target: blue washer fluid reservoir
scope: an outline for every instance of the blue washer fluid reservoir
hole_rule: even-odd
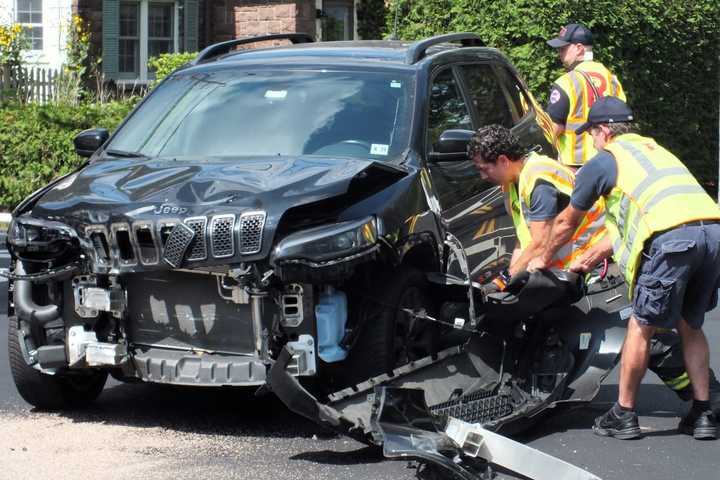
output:
[[[343,360],[347,357],[347,351],[339,345],[345,334],[345,329],[347,318],[347,298],[345,293],[341,291],[337,291],[331,286],[326,286],[319,296],[319,302],[315,307],[315,313],[317,326],[318,344],[318,354],[321,359],[328,363],[337,362]]]

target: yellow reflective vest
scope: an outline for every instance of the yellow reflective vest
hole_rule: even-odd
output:
[[[613,257],[624,273],[631,297],[645,241],[654,234],[693,221],[711,219],[720,219],[720,209],[679,159],[652,139],[635,134],[627,134],[616,137],[603,148],[612,154],[617,164],[617,184],[605,198],[606,204],[605,220],[613,245]]]
[[[526,214],[530,205],[532,193],[538,181],[542,180],[551,184],[561,193],[570,196],[574,187],[575,177],[572,170],[549,157],[535,153],[530,153],[525,162],[518,181],[518,185],[512,184],[506,187],[507,197],[511,214],[520,246],[524,249],[528,247],[532,240]],[[605,234],[603,210],[603,201],[599,200],[586,214],[570,240],[556,253],[550,266],[560,268],[567,268],[575,258],[597,243]]]
[[[577,135],[576,130],[587,121],[589,111],[596,98],[596,91],[598,96],[614,96],[626,102],[626,96],[618,79],[605,67],[601,63],[593,61],[583,61],[572,70],[560,77],[555,83],[567,96],[569,100],[569,111],[563,130],[559,133],[556,145],[558,149],[560,162],[567,165],[583,165],[598,152],[594,148],[591,135],[587,132]]]

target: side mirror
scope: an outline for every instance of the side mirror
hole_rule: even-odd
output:
[[[429,153],[428,158],[432,161],[458,161],[467,160],[467,147],[470,140],[474,134],[472,130],[453,129],[444,131],[433,145],[433,151]]]
[[[74,143],[76,153],[82,157],[89,157],[105,143],[109,137],[109,133],[107,129],[97,128],[99,129],[91,129],[80,132],[74,139],[73,143]]]

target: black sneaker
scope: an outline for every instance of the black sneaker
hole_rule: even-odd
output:
[[[715,421],[716,423],[720,422],[720,383],[717,379],[712,369],[710,369],[710,373],[709,388],[711,408],[713,410],[715,417]]]
[[[691,435],[696,439],[717,439],[717,426],[711,409],[698,414],[692,408],[689,413],[682,419],[678,427],[679,431],[684,434]]]
[[[624,440],[639,438],[641,437],[641,433],[636,412],[626,412],[620,417],[616,416],[611,409],[601,416],[596,418],[593,427],[593,431],[596,435],[603,436],[608,436]]]

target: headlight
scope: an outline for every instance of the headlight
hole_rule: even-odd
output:
[[[58,222],[46,221],[37,219],[27,218],[14,218],[11,223],[8,232],[7,242],[10,247],[18,253],[45,253],[55,256],[64,253],[68,248],[72,247],[75,237],[74,233],[71,228]]]
[[[271,260],[273,264],[290,260],[306,260],[312,262],[324,262],[345,257],[368,250],[377,243],[378,233],[378,223],[375,217],[369,217],[361,220],[346,222],[304,230],[290,235],[280,241],[273,251]]]

